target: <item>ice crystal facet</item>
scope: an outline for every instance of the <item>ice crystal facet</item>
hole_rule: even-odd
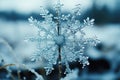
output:
[[[78,74],[79,70],[77,69],[73,70],[72,69],[71,73],[67,74],[64,78],[61,78],[61,80],[78,80],[78,76],[79,78]]]
[[[29,18],[29,22],[34,26],[38,28],[38,30],[37,37],[32,37],[27,39],[32,42],[37,42],[37,50],[33,55],[31,60],[34,61],[42,60],[44,59],[47,63],[46,67],[45,65],[46,74],[48,74],[54,69],[53,66],[54,65],[59,64],[63,64],[66,66],[66,70],[65,73],[67,73],[71,72],[70,68],[69,67],[69,62],[78,61],[82,64],[83,64],[83,68],[85,65],[89,65],[88,58],[88,57],[84,55],[84,50],[85,52],[86,47],[92,44],[94,47],[97,43],[97,39],[87,38],[84,37],[86,34],[83,30],[84,27],[88,26],[92,26],[94,22],[94,19],[91,19],[91,20],[88,18],[83,21],[84,24],[81,23],[80,20],[75,19],[81,14],[80,11],[80,5],[76,5],[78,6],[74,9],[73,8],[73,13],[71,13],[67,15],[61,14],[61,7],[64,5],[59,2],[55,5],[55,9],[56,15],[53,16],[53,14],[49,13],[49,11],[41,7],[40,10],[40,14],[44,20],[42,21],[37,21],[37,20],[32,18],[32,17]]]

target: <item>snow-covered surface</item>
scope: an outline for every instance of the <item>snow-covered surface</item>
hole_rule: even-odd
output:
[[[36,35],[36,32],[37,30],[31,26],[30,26],[28,22],[7,22],[7,25],[6,22],[2,21],[4,22],[0,21],[0,35],[1,39],[4,38],[8,41],[8,43],[16,44],[15,48],[15,52],[20,53],[20,55],[25,57],[26,55],[26,57],[31,55],[32,53],[33,52],[34,52],[35,47],[34,45],[36,44],[30,43],[26,43],[23,41],[25,38],[25,36],[30,36],[34,35],[32,36]],[[86,33],[90,34],[86,36],[90,36],[92,35],[94,38],[94,35],[91,34],[95,34],[96,34],[96,35],[101,42],[101,43],[105,43],[103,44],[107,46],[105,47],[109,47],[113,45],[113,46],[115,45],[116,47],[115,48],[118,50],[120,50],[120,36],[119,38],[120,34],[120,27],[119,27],[120,25],[114,25],[110,24],[112,25],[105,25],[101,27],[97,28],[99,27],[95,27],[92,29],[85,29]],[[98,57],[104,55],[100,53],[100,52],[93,48],[92,48],[88,51],[90,51],[89,55],[94,57]],[[33,46],[28,46],[32,44],[33,44]],[[27,47],[22,47],[22,46],[26,46]]]
[[[111,24],[107,25],[101,25],[101,28],[100,26],[98,27],[92,28],[94,29],[89,29],[89,28],[84,30],[88,33],[87,36],[94,36],[95,33],[98,39],[99,39],[101,43],[105,45],[104,50],[106,50],[106,52],[102,51],[104,52],[101,52],[97,50],[94,48],[92,48],[88,49],[88,54],[93,58],[99,58],[104,57],[113,59],[111,58],[116,56],[115,52],[116,54],[115,50],[116,51],[120,50],[120,46],[119,48],[120,44],[120,36],[119,38],[120,34],[120,25],[119,24],[113,25],[114,24]]]
[[[37,64],[37,63],[33,65],[33,64],[32,62],[31,64],[30,57],[34,51],[35,47],[35,43],[29,43],[25,41],[24,41],[26,36],[27,38],[29,35],[29,34],[34,36],[35,35],[36,29],[33,29],[28,23],[20,22],[15,22],[17,23],[12,22],[8,22],[7,24],[4,22],[0,21],[0,45],[1,45],[0,52],[1,57],[5,60],[6,64],[15,63],[19,62],[21,64],[25,64],[34,68],[38,67],[43,66],[43,65],[42,61],[40,64]],[[16,60],[17,58],[17,62]]]
[[[30,55],[33,54],[35,48],[35,44],[34,43],[26,42],[23,41],[26,35],[27,36],[36,35],[36,33],[37,29],[30,26],[28,22],[8,22],[0,20],[0,59],[4,58],[5,62],[8,63],[15,63],[15,56],[11,55],[11,54],[15,53],[17,57],[16,57],[19,62],[28,65],[30,67],[36,68],[44,65],[43,64],[43,63],[40,64],[40,61],[39,64],[31,63],[29,57],[30,59]],[[111,24],[107,25],[100,25],[98,28],[97,26],[93,28],[86,28],[85,31],[90,34],[86,36],[90,36],[92,35],[94,37],[92,34],[96,34],[96,35],[101,42],[101,43],[105,45],[105,51],[100,51],[95,48],[89,48],[87,51],[88,56],[91,58],[95,59],[104,58],[108,60],[112,66],[114,71],[115,67],[113,66],[117,66],[120,61],[120,54],[116,51],[119,51],[120,49],[120,24]],[[117,75],[116,75],[111,72],[110,72],[103,75],[97,75],[96,73],[96,78],[98,78],[102,80],[105,80],[109,78],[109,80],[113,80]],[[85,75],[94,80],[95,80],[95,74],[93,75],[87,74]],[[80,80],[81,78],[85,79],[84,78],[83,76],[80,76]],[[13,49],[13,53],[11,52],[11,48]],[[11,45],[12,44],[14,45]]]

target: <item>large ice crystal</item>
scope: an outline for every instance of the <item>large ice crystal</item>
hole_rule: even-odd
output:
[[[78,61],[82,64],[83,64],[83,68],[85,65],[89,65],[88,58],[88,57],[84,55],[84,52],[87,46],[91,45],[94,46],[97,44],[97,39],[95,38],[85,38],[85,32],[83,31],[84,27],[91,26],[93,25],[94,21],[94,19],[91,19],[91,20],[88,18],[83,21],[83,23],[76,19],[80,14],[81,16],[80,9],[80,5],[76,5],[76,8],[72,10],[74,11],[72,13],[65,15],[61,13],[61,7],[64,5],[59,2],[55,5],[54,9],[56,13],[56,15],[51,14],[49,11],[41,7],[40,12],[40,17],[41,15],[44,20],[42,21],[38,21],[32,17],[29,18],[29,22],[38,29],[37,37],[32,37],[27,39],[32,42],[37,42],[37,50],[33,55],[31,60],[34,61],[45,60],[47,63],[48,64],[44,67],[46,71],[46,74],[48,74],[54,69],[53,66],[54,65],[58,64],[62,64],[66,66],[66,73],[72,72],[71,71],[69,67],[69,62]]]

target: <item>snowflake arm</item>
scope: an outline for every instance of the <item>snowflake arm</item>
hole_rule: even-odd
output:
[[[89,65],[88,58],[88,57],[84,55],[84,53],[86,49],[86,47],[91,45],[92,46],[96,46],[97,42],[98,44],[96,37],[95,39],[91,38],[86,38],[84,37],[86,34],[83,30],[84,27],[91,26],[94,24],[94,19],[92,19],[88,18],[83,21],[83,25],[79,20],[76,19],[77,16],[81,15],[80,5],[77,5],[73,12],[73,14],[66,14],[68,15],[61,14],[61,7],[64,5],[59,2],[55,5],[55,9],[57,17],[54,17],[51,13],[50,15],[49,11],[43,8],[40,9],[40,14],[44,20],[45,21],[37,21],[36,19],[30,18],[29,17],[29,22],[36,27],[37,27],[38,30],[37,37],[33,37],[28,39],[29,41],[38,43],[37,51],[36,52],[32,57],[32,61],[35,61],[45,59],[45,60],[47,63],[48,64],[44,67],[46,71],[47,76],[49,74],[50,74],[53,69],[53,65],[57,65],[56,64],[60,65],[64,64],[66,67],[66,71],[64,72],[68,73],[72,71],[71,70],[69,67],[69,62],[77,61],[84,65],[82,66]]]

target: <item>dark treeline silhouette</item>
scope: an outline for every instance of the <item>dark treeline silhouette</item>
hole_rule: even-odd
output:
[[[24,14],[18,13],[14,11],[10,11],[12,12],[0,12],[0,18],[4,20],[11,21],[27,21],[30,16],[33,16],[35,19],[40,20],[43,18],[38,14],[36,13]]]
[[[84,16],[90,16],[90,17],[95,19],[95,23],[97,24],[101,24],[112,23],[120,23],[120,4],[119,6],[120,2],[119,0],[117,1],[116,2],[116,6],[114,10],[110,10],[107,5],[104,5],[100,10],[96,4],[95,0],[94,0],[93,5],[91,8],[84,13]]]
[[[105,4],[101,9],[98,8],[94,0],[93,4],[94,5],[90,8],[85,12],[84,12],[80,18],[81,20],[86,18],[88,15],[90,18],[94,18],[95,19],[95,23],[97,24],[101,24],[116,23],[120,23],[120,4],[119,6],[120,1],[116,1],[116,8],[114,10],[110,10]],[[17,20],[25,21],[31,16],[32,16],[38,20],[41,20],[42,19],[38,13],[23,14],[18,13],[14,11],[10,11],[12,12],[0,12],[0,18],[11,21],[19,21]],[[56,14],[50,9],[49,8],[50,12],[53,12],[51,13]]]

